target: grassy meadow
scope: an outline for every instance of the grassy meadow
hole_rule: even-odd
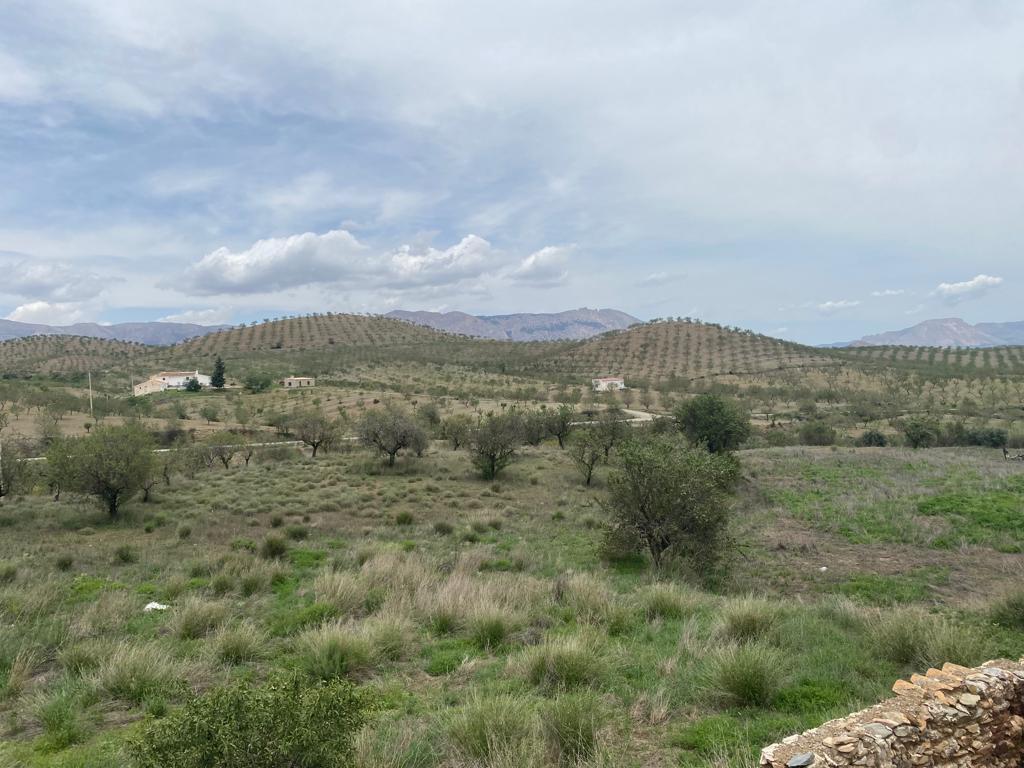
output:
[[[747,766],[762,745],[883,697],[896,677],[944,660],[971,663],[1024,650],[1021,614],[998,597],[1019,579],[1024,470],[980,449],[765,449],[740,452],[745,478],[735,504],[736,547],[729,570],[707,589],[671,572],[656,576],[637,557],[616,557],[604,548],[604,473],[587,488],[564,452],[551,443],[527,449],[496,483],[479,481],[466,455],[437,442],[420,458],[406,457],[391,469],[363,449],[342,450],[311,460],[296,449],[258,455],[250,465],[218,469],[156,487],[150,503],[133,502],[116,524],[87,500],[36,495],[4,502],[0,515],[0,766],[102,766],[126,764],[121,748],[141,727],[197,693],[229,680],[265,677],[277,668],[353,680],[372,691],[377,707],[357,743],[357,766]],[[146,613],[150,601],[169,607]]]

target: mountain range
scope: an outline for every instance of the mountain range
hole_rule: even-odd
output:
[[[1024,321],[1010,322],[986,322],[971,324],[960,318],[942,318],[924,321],[908,328],[866,336],[853,342],[836,344],[831,346],[880,346],[884,345],[905,346],[963,347],[987,347],[1024,344]]]
[[[621,330],[643,321],[626,313],[612,309],[597,309],[581,308],[555,313],[524,313],[504,315],[480,316],[454,311],[441,313],[437,312],[396,310],[389,312],[387,316],[444,331],[484,338],[515,341],[577,340],[591,337],[612,330]]]
[[[159,322],[141,322],[112,324],[108,325],[96,323],[80,323],[64,326],[57,326],[0,319],[0,341],[39,335],[72,335],[156,345],[171,345],[192,337],[208,334],[232,326],[207,326],[185,323]]]

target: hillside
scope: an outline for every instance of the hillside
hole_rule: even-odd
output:
[[[151,348],[136,343],[76,336],[57,335],[53,336],[32,336],[0,342],[0,374],[50,373],[77,373],[89,371],[94,372],[127,365],[133,360],[145,355]]]
[[[107,325],[95,323],[80,323],[68,326],[56,326],[7,320],[0,319],[0,341],[39,335],[58,336],[75,336],[133,342],[154,345],[170,345],[194,337],[220,330],[228,326],[206,326],[188,323],[150,322],[122,323]]]
[[[971,324],[960,318],[943,318],[927,320],[905,329],[869,335],[843,346],[855,347],[870,346],[972,347],[991,347],[1024,344],[1024,322],[981,323]]]
[[[582,340],[612,330],[623,330],[642,321],[619,310],[581,308],[557,313],[524,313],[488,316],[476,316],[461,312],[436,312],[395,310],[386,315],[447,332],[497,340],[526,341]]]
[[[837,357],[854,362],[924,370],[933,373],[955,372],[962,371],[974,373],[1024,374],[1024,346],[976,347],[948,347],[891,345],[893,346],[858,346],[837,351]]]
[[[608,333],[572,347],[556,356],[552,361],[554,365],[581,375],[614,374],[654,381],[664,380],[672,377],[695,378],[731,373],[742,374],[833,363],[834,358],[827,352],[746,331],[697,322],[675,321],[659,321],[638,326],[625,331]]]

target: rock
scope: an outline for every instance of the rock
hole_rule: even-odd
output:
[[[966,693],[959,696],[960,703],[969,707],[977,705],[980,700],[980,696],[972,693]]]
[[[163,611],[167,610],[170,606],[163,604],[154,601],[147,604],[143,609],[144,612]]]
[[[813,766],[816,762],[816,756],[812,752],[807,752],[795,756],[789,759],[786,764],[787,768],[804,768],[807,766]]]

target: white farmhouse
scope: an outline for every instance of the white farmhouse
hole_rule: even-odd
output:
[[[592,379],[592,386],[594,391],[614,391],[627,389],[623,377],[612,377],[600,377]]]
[[[162,371],[155,374],[145,381],[133,387],[133,396],[142,396],[171,389],[184,389],[187,385],[189,380],[194,379],[198,381],[201,386],[210,387],[211,377],[197,371]]]
[[[315,379],[312,377],[302,377],[293,376],[282,379],[279,384],[283,388],[306,388],[315,386]]]

